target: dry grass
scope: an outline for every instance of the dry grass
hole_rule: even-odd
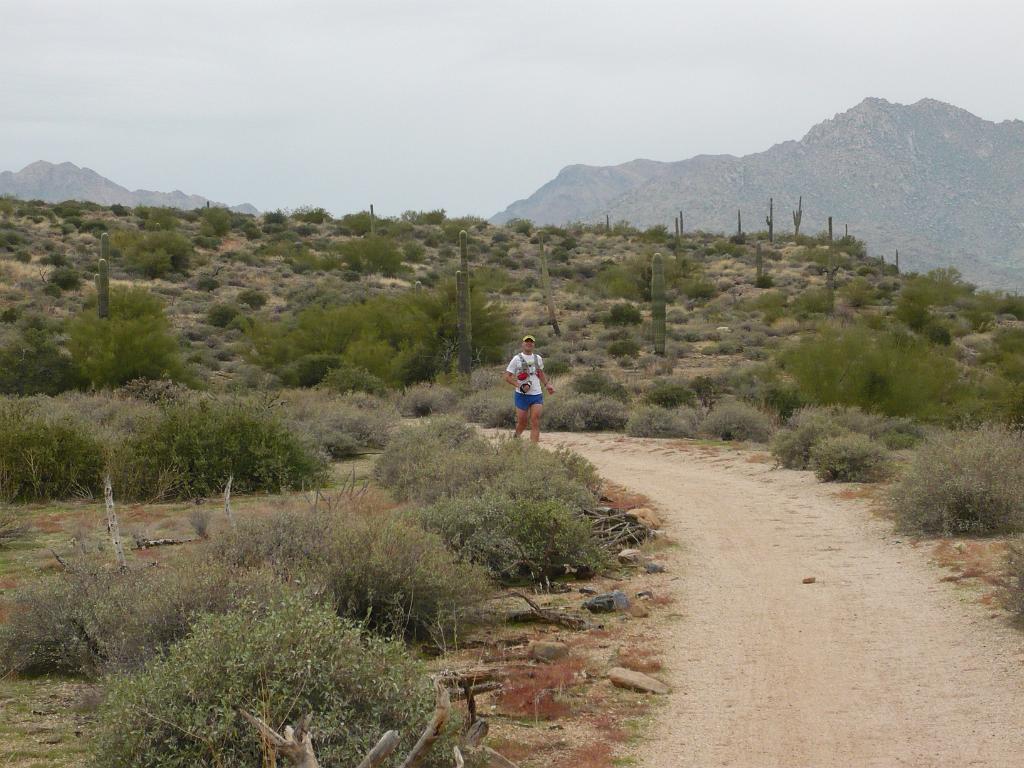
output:
[[[656,657],[656,652],[651,649],[632,646],[620,648],[616,656],[616,664],[631,670],[648,674],[661,671],[663,667],[660,661]]]
[[[499,708],[504,713],[539,720],[552,720],[567,716],[572,710],[570,703],[564,697],[566,690],[580,684],[582,680],[580,673],[584,667],[583,659],[571,657],[548,664],[519,668],[510,676],[499,699]]]
[[[645,495],[628,490],[623,487],[613,483],[605,482],[602,488],[602,496],[608,499],[608,504],[617,509],[630,509],[640,507],[650,507],[652,503],[650,499]]]
[[[1008,543],[1005,539],[987,540],[964,540],[948,539],[941,541],[933,547],[932,556],[937,564],[954,572],[950,575],[945,577],[941,581],[952,582],[960,582],[972,579],[992,587],[1007,587],[1006,559],[1008,550]]]

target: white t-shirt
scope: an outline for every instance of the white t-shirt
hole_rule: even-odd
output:
[[[525,371],[529,374],[530,390],[523,394],[536,395],[542,394],[541,382],[537,374],[538,370],[542,371],[544,367],[542,357],[536,353],[529,355],[523,353],[519,353],[511,360],[506,369],[506,371],[517,377],[520,372],[524,369],[523,363],[525,362]]]

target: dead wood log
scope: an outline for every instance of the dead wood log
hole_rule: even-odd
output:
[[[398,746],[400,739],[399,732],[392,730],[386,732],[375,746],[358,765],[357,768],[377,768]]]
[[[453,749],[455,760],[456,768],[464,768],[465,762],[460,750],[456,745]]]
[[[519,768],[519,766],[491,748],[484,745],[480,750],[487,756],[489,768]]]
[[[470,688],[472,695],[477,695],[501,690],[504,687],[502,682],[497,681],[476,684]],[[460,700],[466,698],[465,689],[453,689],[449,691],[452,700]]]
[[[399,768],[417,768],[425,757],[428,751],[444,731],[450,716],[451,708],[450,698],[447,689],[440,679],[435,679],[436,702],[434,714],[421,736]]]
[[[140,539],[136,540],[134,549],[138,550],[142,550],[159,547],[179,545],[193,542],[197,539],[192,538],[186,539],[178,539],[164,538],[162,539]]]
[[[530,607],[534,620],[557,625],[576,631],[586,630],[592,627],[589,621],[581,617],[543,608],[525,594],[514,590],[510,595],[523,599]]]
[[[312,715],[308,714],[301,718],[296,728],[286,725],[284,736],[280,735],[260,719],[243,709],[239,709],[240,714],[247,720],[254,725],[263,737],[274,749],[277,753],[282,755],[291,763],[299,768],[320,768],[312,744],[312,739],[308,728]]]
[[[111,480],[109,474],[104,477],[104,495],[108,532],[110,536],[120,572],[127,572],[128,568],[122,543],[119,524],[115,509]]]

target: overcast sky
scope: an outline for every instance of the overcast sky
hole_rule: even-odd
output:
[[[518,198],[526,197],[568,164],[616,164],[636,158],[678,160],[702,153],[747,154],[802,135],[813,125],[873,95],[908,104],[927,96],[955,104],[991,121],[1024,117],[1023,13],[1019,2],[765,0],[761,1],[525,0],[365,0],[361,2],[227,0],[0,0],[0,170],[18,170],[36,159],[82,164],[131,189],[181,190],[230,203],[250,202],[262,209],[320,204],[336,214],[375,205],[382,214],[443,207],[451,213],[490,216]]]

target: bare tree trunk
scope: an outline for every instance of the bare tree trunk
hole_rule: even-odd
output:
[[[123,572],[127,570],[127,565],[120,533],[119,525],[115,510],[113,496],[111,480],[109,474],[104,477],[104,493],[108,532],[109,532],[112,542],[119,569]]]
[[[233,480],[233,474],[230,473],[224,489],[224,509],[225,515],[231,528],[235,528],[235,523],[231,507],[231,488]]]
[[[400,740],[399,733],[393,730],[387,731],[377,744],[358,765],[357,768],[377,768],[397,747]]]
[[[443,732],[449,718],[451,710],[451,705],[447,689],[439,680],[435,680],[436,700],[435,712],[430,722],[418,741],[404,761],[400,764],[399,768],[417,768],[425,757],[430,748]]]

